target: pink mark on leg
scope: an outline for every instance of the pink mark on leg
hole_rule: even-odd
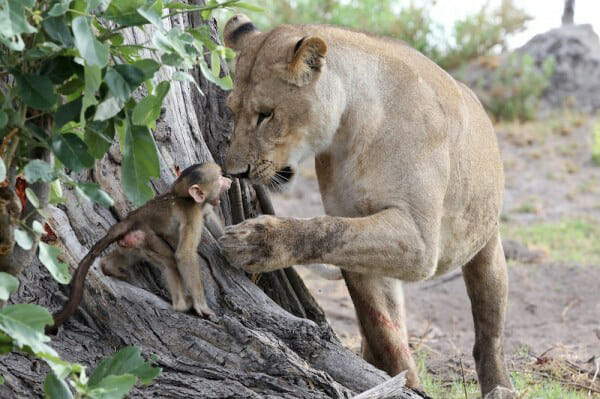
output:
[[[400,330],[399,324],[391,320],[390,318],[371,306],[368,307],[369,312],[368,313],[370,318],[375,325],[379,325],[394,330]]]

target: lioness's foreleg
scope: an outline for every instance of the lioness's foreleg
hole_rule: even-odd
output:
[[[473,351],[479,381],[483,397],[497,386],[500,386],[513,389],[505,367],[503,349],[503,333],[507,304],[507,296],[508,286],[506,264],[501,241],[497,233],[486,245],[463,269],[463,274],[469,296],[471,301],[475,332],[475,343]]]
[[[425,217],[422,213],[414,218],[410,212],[395,208],[390,208],[366,217],[341,217],[325,216],[308,219],[282,218],[271,216],[263,216],[232,226],[227,227],[224,235],[220,240],[226,255],[232,264],[252,273],[276,270],[298,264],[324,263],[337,265],[344,270],[372,275],[391,277],[406,281],[418,281],[432,276],[435,271],[437,264],[440,218],[434,215]]]
[[[362,357],[376,367],[385,371],[392,376],[407,370],[407,386],[419,387],[419,380],[415,363],[409,348],[407,331],[402,282],[396,279],[381,277],[375,277],[357,273],[342,272],[356,310],[363,339],[362,344]]]

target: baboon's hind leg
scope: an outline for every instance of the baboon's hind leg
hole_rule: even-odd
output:
[[[500,238],[497,233],[486,245],[463,269],[463,274],[468,294],[471,301],[475,332],[475,344],[473,350],[480,387],[484,396],[498,386],[513,389],[505,366],[503,350],[503,339],[505,318],[507,306],[508,279],[505,258]]]
[[[163,239],[156,235],[153,231],[146,232],[146,254],[150,262],[162,266],[168,288],[171,298],[173,309],[184,312],[191,308],[191,304],[186,295],[183,285],[181,275],[177,267],[177,263],[172,249]]]

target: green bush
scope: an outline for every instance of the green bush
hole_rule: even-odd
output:
[[[403,40],[433,60],[445,69],[453,69],[464,63],[498,49],[505,48],[509,35],[522,31],[530,17],[513,4],[513,0],[504,0],[498,9],[490,10],[487,4],[480,11],[457,21],[450,32],[445,32],[443,27],[433,19],[429,11],[437,0],[403,1],[381,0],[258,0],[254,2],[266,9],[265,13],[251,15],[254,22],[262,29],[268,29],[280,24],[328,24],[347,27]]]
[[[519,120],[524,121],[534,119],[539,105],[540,96],[550,83],[550,78],[554,71],[555,63],[553,58],[546,59],[540,68],[536,66],[532,57],[526,54],[513,53],[491,73],[491,87],[484,89],[485,94],[480,96],[488,112],[497,120]]]
[[[438,61],[441,66],[448,70],[456,68],[467,61],[489,54],[495,49],[506,50],[507,46],[507,39],[511,35],[524,30],[526,23],[532,18],[515,6],[512,0],[504,0],[499,8],[491,11],[487,3],[478,12],[455,22],[452,38],[453,42]]]
[[[185,81],[199,87],[189,71],[197,67],[206,79],[226,90],[232,87],[231,77],[222,72],[221,64],[235,56],[233,51],[213,41],[208,26],[165,28],[163,19],[176,14],[196,12],[205,20],[211,19],[213,10],[226,7],[258,8],[236,0],[219,1],[209,0],[202,6],[168,0],[0,0],[0,218],[1,222],[0,260],[13,262],[11,256],[16,245],[30,253],[37,250],[40,261],[58,283],[67,284],[71,278],[67,265],[58,259],[59,248],[38,241],[44,232],[45,205],[28,185],[45,185],[50,191],[50,203],[63,203],[62,186],[73,187],[79,196],[109,208],[114,201],[98,184],[78,181],[77,177],[93,167],[96,160],[102,159],[113,143],[118,141],[122,156],[121,178],[123,190],[132,203],[139,206],[155,195],[149,184],[150,178],[159,176],[159,157],[152,133],[172,81]],[[137,348],[125,348],[106,360],[88,377],[84,366],[62,360],[49,344],[50,338],[44,334],[44,327],[52,323],[52,317],[45,308],[31,304],[3,305],[18,286],[18,279],[0,271],[0,354],[20,351],[44,360],[51,369],[44,384],[45,398],[73,398],[73,390],[77,398],[119,399],[125,397],[137,381],[149,384],[160,371],[143,360]],[[134,27],[152,29],[152,39],[142,45],[127,43],[122,30]],[[28,214],[23,215],[17,200],[26,201],[35,209]],[[170,68],[169,80],[160,81],[156,72],[163,67]]]

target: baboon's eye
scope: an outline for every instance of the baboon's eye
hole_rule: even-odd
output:
[[[258,114],[257,125],[258,126],[266,119],[267,119],[271,117],[273,113],[272,111],[263,111],[265,112],[261,112]]]

